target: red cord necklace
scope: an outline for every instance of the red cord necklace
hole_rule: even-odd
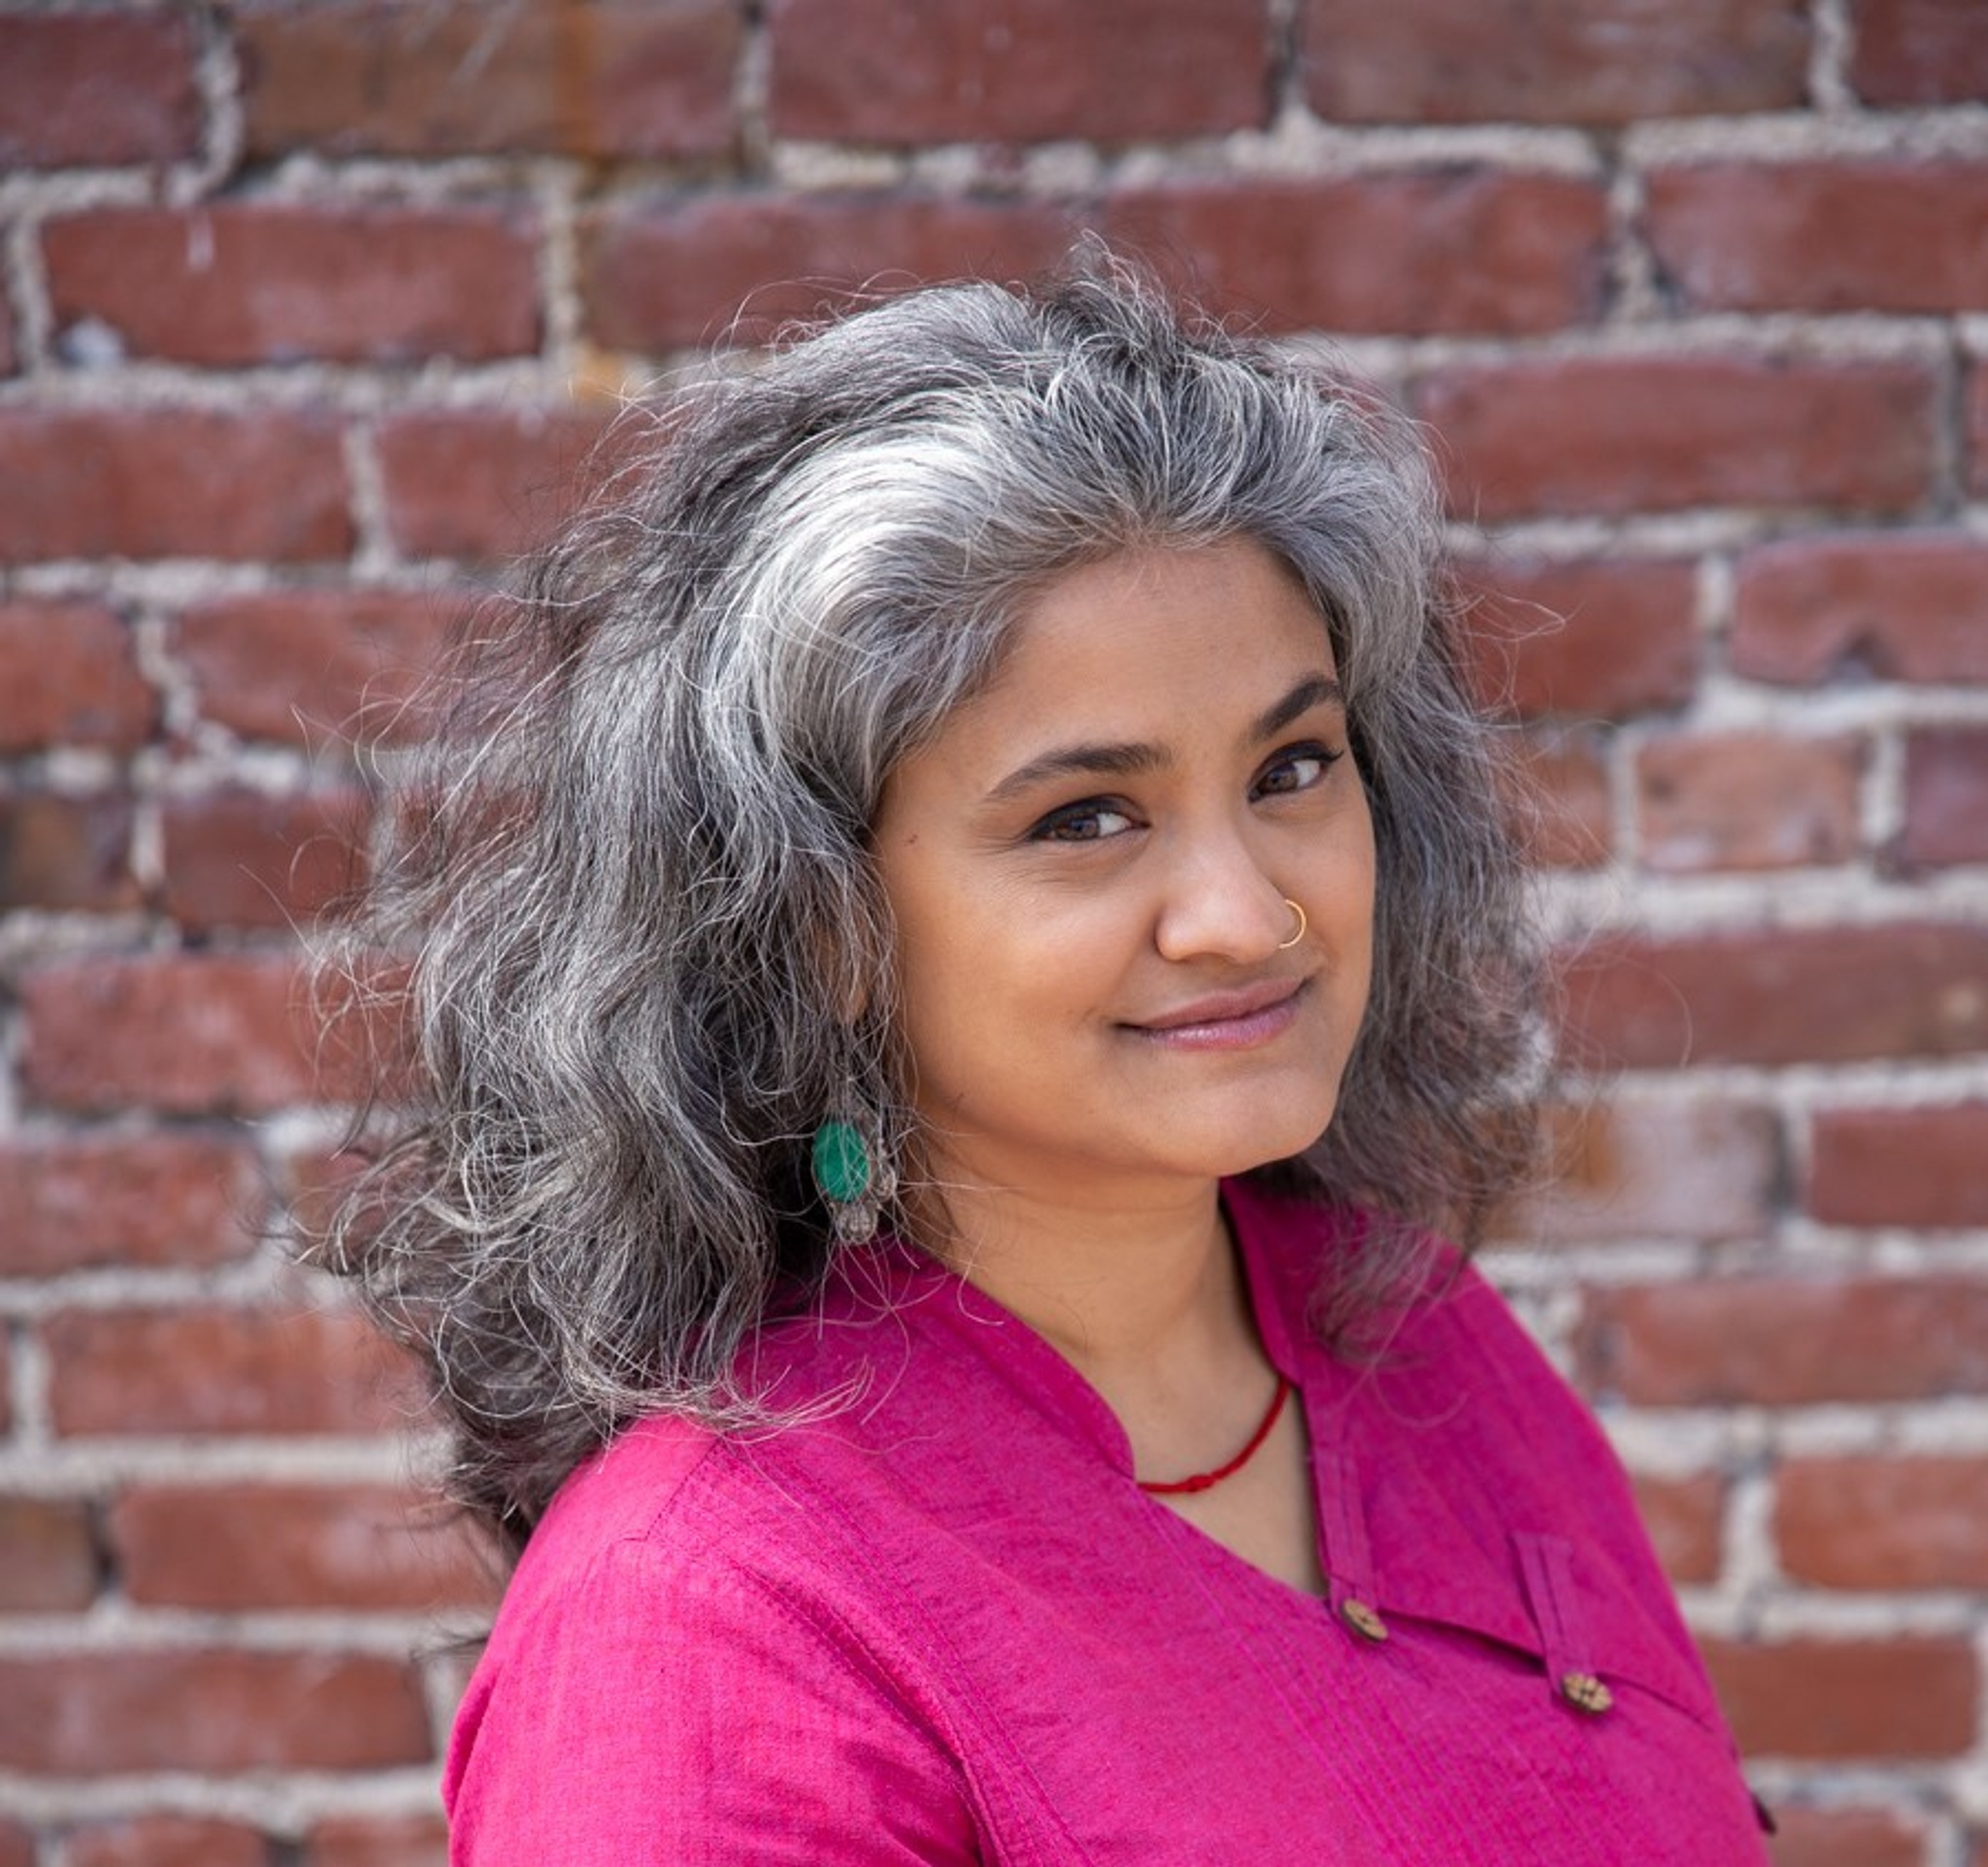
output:
[[[1241,1470],[1264,1444],[1276,1424],[1290,1392],[1290,1383],[1279,1373],[1275,1393],[1267,1413],[1248,1442],[1235,1457],[1215,1469],[1174,1482],[1164,1483],[1138,1481],[1141,1489],[1154,1495],[1175,1495],[1200,1492],[1208,1489]]]

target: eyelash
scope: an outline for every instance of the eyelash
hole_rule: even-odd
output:
[[[1254,796],[1282,796],[1298,794],[1323,781],[1327,772],[1344,756],[1343,751],[1311,742],[1286,748],[1270,759],[1252,790]],[[1108,816],[1131,817],[1133,814],[1110,797],[1095,797],[1077,801],[1051,812],[1031,828],[1027,835],[1030,842],[1093,843],[1110,840],[1101,836],[1065,834],[1071,829],[1089,820]],[[1267,780],[1286,767],[1304,762],[1316,762],[1321,769],[1310,784],[1299,783],[1285,790],[1267,789]]]

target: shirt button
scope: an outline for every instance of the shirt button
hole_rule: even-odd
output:
[[[1590,1716],[1599,1716],[1608,1711],[1613,1704],[1612,1693],[1602,1680],[1589,1673],[1570,1672],[1562,1676],[1559,1684],[1560,1693],[1571,1706]]]
[[[1372,1643],[1379,1643],[1388,1640],[1389,1631],[1380,1615],[1371,1606],[1355,1598],[1347,1598],[1340,1608],[1341,1618],[1360,1637]]]

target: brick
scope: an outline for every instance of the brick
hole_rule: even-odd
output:
[[[1853,1808],[1813,1808],[1776,1804],[1774,1811],[1778,1830],[1773,1841],[1774,1867],[1926,1867],[1926,1831],[1887,1811]]]
[[[328,413],[265,410],[242,414],[180,408],[50,408],[18,405],[0,408],[0,563],[67,558],[209,556],[231,560],[309,561],[345,555],[353,540],[337,421]]]
[[[1849,77],[1855,92],[1867,104],[1880,106],[1932,105],[1988,100],[1988,45],[1975,0],[1851,0],[1852,47]]]
[[[1973,1743],[1978,1670],[1971,1649],[1964,1639],[1900,1637],[1884,1640],[1797,1639],[1769,1645],[1711,1639],[1701,1642],[1704,1655],[1741,1753],[1795,1758],[1924,1759],[1956,1755]]]
[[[1589,560],[1563,562],[1515,556],[1465,561],[1457,567],[1461,590],[1469,606],[1477,690],[1486,704],[1529,717],[1553,717],[1616,720],[1682,707],[1697,690],[1700,651],[1695,622],[1696,574],[1691,564],[1673,560]]]
[[[1905,741],[1905,819],[1896,851],[1908,867],[1925,868],[1988,860],[1988,728],[1977,726],[1936,726],[1909,731]]]
[[[330,1817],[313,1826],[307,1838],[300,1867],[448,1867],[447,1825],[439,1816],[378,1817],[345,1816]]]
[[[1672,937],[1599,937],[1566,962],[1565,1050],[1587,1067],[1675,1068],[1685,1061],[1778,1064],[1972,1053],[1988,1045],[1988,930],[1962,924],[1905,923],[1890,925],[1767,929]]]
[[[891,0],[773,0],[769,113],[777,136],[897,146],[972,141],[1027,142],[1071,137],[1103,144],[1193,136],[1267,126],[1271,105],[1270,38],[1258,0],[1094,0],[1076,8],[1051,0],[956,0],[944,7],[908,9]]]
[[[1659,355],[1575,358],[1453,367],[1433,372],[1414,389],[1414,411],[1441,436],[1453,511],[1491,521],[1530,514],[1621,514],[1723,505],[1904,512],[1931,495],[1935,471],[1936,399],[1931,375],[1916,365]]]
[[[275,1769],[362,1770],[426,1762],[432,1753],[418,1678],[406,1662],[348,1653],[188,1649],[54,1653],[0,1658],[0,1766],[31,1772],[86,1777],[131,1772],[176,1770],[229,1773]]]
[[[1763,1277],[1589,1290],[1578,1334],[1577,1363],[1585,1387],[1647,1406],[1787,1406],[1822,1403],[1876,1403],[1988,1391],[1988,1284],[1955,1275],[1914,1279]]]
[[[133,1487],[117,1500],[110,1514],[110,1535],[127,1595],[137,1604],[232,1611],[254,1609],[327,1609],[431,1610],[442,1606],[494,1609],[499,1590],[497,1562],[476,1545],[467,1524],[419,1493],[384,1485],[314,1486],[297,1484],[217,1484]]]
[[[304,924],[351,892],[363,879],[366,809],[357,793],[277,795],[239,789],[168,799],[163,810],[164,909],[183,930],[205,932],[220,927],[269,927]]]
[[[1765,311],[1950,313],[1988,303],[1988,165],[1931,160],[1844,163],[1708,164],[1660,170],[1648,178],[1647,234],[1667,289],[1684,305],[1696,309]]]
[[[1756,680],[1796,686],[1872,679],[1930,683],[1988,683],[1988,547],[1963,535],[1928,531],[1790,539],[1750,550],[1740,561],[1729,658],[1734,671]]]
[[[45,1140],[15,1140],[0,1148],[0,1210],[9,1216],[0,1242],[0,1274],[34,1277],[114,1265],[206,1266],[240,1259],[253,1248],[260,1200],[252,1153],[239,1141],[210,1134],[153,1131],[102,1133]]]
[[[1755,1238],[1767,1235],[1776,1207],[1783,1163],[1778,1128],[1770,1109],[1706,1091],[1686,1101],[1618,1092],[1612,1097],[1551,1107],[1546,1121],[1548,1182],[1537,1192],[1506,1209],[1497,1226],[1498,1236],[1514,1241],[1571,1246],[1664,1237],[1710,1241]]]
[[[436,410],[391,418],[380,430],[379,447],[386,493],[389,529],[398,549],[411,555],[480,560],[508,559],[543,541],[582,499],[594,477],[593,450],[603,437],[602,417],[560,408],[518,412]]]
[[[1613,809],[1607,764],[1591,737],[1574,732],[1529,734],[1520,751],[1522,782],[1520,819],[1528,859],[1542,868],[1565,869],[1592,868],[1607,860],[1613,841]]]
[[[1045,203],[909,196],[780,195],[737,193],[646,204],[595,214],[583,229],[581,293],[593,337],[613,350],[660,350],[709,344],[730,328],[746,341],[763,341],[784,322],[818,316],[866,287],[969,275],[1000,279],[1038,274],[1057,262],[1077,226],[1068,210]]]
[[[0,17],[0,170],[171,162],[197,154],[202,120],[195,71],[196,50],[190,19],[164,9],[139,14]]]
[[[17,372],[20,360],[12,309],[4,300],[0,300],[0,376],[11,376]]]
[[[1988,1153],[1988,1103],[1972,1102],[1948,1107],[1819,1110],[1813,1117],[1809,1173],[1804,1198],[1808,1211],[1822,1222],[1847,1225],[1949,1228],[1988,1226],[1988,1178],[1979,1170]]]
[[[1963,1457],[1909,1457],[1888,1454],[1800,1459],[1783,1465],[1777,1475],[1773,1525],[1780,1569],[1798,1582],[1835,1589],[1910,1590],[1988,1587],[1988,1541],[1980,1532],[1988,1517],[1988,1460]]]
[[[117,793],[79,796],[28,792],[0,797],[0,910],[19,908],[106,912],[136,907],[141,893],[129,862],[133,815],[131,798]]]
[[[469,599],[447,591],[315,589],[215,599],[188,610],[174,621],[171,640],[180,662],[190,674],[200,716],[248,739],[315,746],[350,737],[395,740],[420,735],[427,717],[413,704],[423,675],[440,657],[451,618]]]
[[[137,748],[151,732],[158,713],[157,696],[138,672],[130,634],[112,612],[83,601],[17,599],[0,603],[0,665],[7,673],[0,686],[0,756],[44,750],[58,745],[93,746],[119,751]]]
[[[1103,205],[1104,228],[1111,240],[1153,254],[1162,271],[1223,313],[1246,315],[1255,327],[1274,332],[1306,328],[1411,334],[1462,332],[1535,333],[1593,320],[1603,302],[1606,202],[1599,186],[1583,180],[1478,168],[1433,173],[1366,176],[1339,181],[1189,183],[1119,192]]]
[[[0,1817],[0,1867],[37,1867],[37,1851],[35,1838],[28,1830],[4,1817]]]
[[[735,138],[734,75],[744,39],[743,12],[732,0],[669,0],[630,6],[611,0],[523,0],[495,10],[472,0],[264,0],[237,16],[249,153],[269,156],[308,148],[332,155],[378,154],[413,156],[530,151],[637,160],[717,154]]]
[[[514,205],[422,209],[358,203],[330,207],[248,201],[182,210],[106,208],[52,219],[43,226],[43,247],[56,334],[83,319],[113,334],[127,354],[217,367],[309,361],[401,363],[440,356],[475,361],[530,353],[540,342],[535,232],[529,215]]]
[[[1855,857],[1861,846],[1861,789],[1870,755],[1867,741],[1855,735],[1800,738],[1765,732],[1673,734],[1645,743],[1635,759],[1640,862],[1648,870],[1665,873],[1733,870],[1758,871],[1843,863]]]
[[[372,1434],[405,1422],[413,1400],[412,1377],[379,1335],[353,1311],[252,1310],[208,1307],[182,1310],[74,1310],[56,1313],[44,1325],[44,1341],[51,1362],[50,1402],[56,1432],[66,1437],[103,1436]]]
[[[266,1837],[253,1828],[219,1819],[166,1814],[153,1814],[79,1828],[70,1836],[63,1858],[66,1867],[273,1867],[273,1853]]]
[[[6,1561],[0,1564],[0,1613],[63,1613],[86,1609],[98,1593],[99,1566],[86,1508],[79,1501],[0,1495],[0,1549],[6,1551]]]
[[[1806,102],[1808,34],[1800,0],[1669,0],[1662,6],[1623,6],[1619,0],[1567,0],[1543,10],[1525,0],[1403,0],[1381,7],[1365,0],[1308,0],[1300,17],[1302,60],[1309,100],[1318,114],[1335,120],[1456,122],[1480,119],[1615,124],[1645,117],[1796,108]]]
[[[1667,1575],[1675,1585],[1709,1584],[1717,1580],[1720,1568],[1727,1483],[1716,1473],[1698,1473],[1680,1479],[1636,1474],[1634,1484],[1637,1504]]]

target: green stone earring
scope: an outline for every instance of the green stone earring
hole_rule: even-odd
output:
[[[883,1204],[894,1188],[882,1164],[880,1145],[875,1145],[858,1122],[842,1117],[832,1117],[821,1123],[812,1140],[811,1164],[813,1183],[830,1211],[836,1237],[847,1245],[867,1242],[877,1231]]]

